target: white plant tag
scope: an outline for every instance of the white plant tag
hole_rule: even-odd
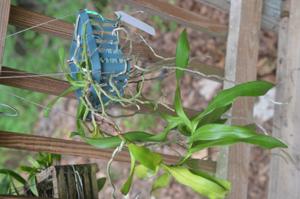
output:
[[[120,17],[120,20],[137,28],[151,35],[155,36],[155,29],[151,26],[132,16],[122,11],[116,11],[115,14]]]

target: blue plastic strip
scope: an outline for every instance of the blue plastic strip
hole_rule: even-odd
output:
[[[111,33],[118,25],[119,19],[115,20],[107,19],[98,13],[93,11],[83,10],[79,12],[70,51],[70,61],[69,65],[72,73],[72,78],[76,80],[76,74],[80,71],[78,67],[75,63],[82,63],[86,60],[82,60],[83,40],[84,36],[86,38],[86,42],[89,59],[92,68],[91,69],[93,79],[100,84],[105,91],[110,95],[116,95],[116,93],[109,84],[110,77],[113,77],[112,82],[114,82],[116,87],[123,96],[124,92],[124,88],[127,84],[128,80],[128,75],[130,70],[130,66],[120,49],[118,41],[119,41],[118,36]],[[95,108],[99,108],[100,102],[93,87],[90,87],[90,95],[89,99]],[[103,94],[102,100],[105,104],[109,102],[109,98]],[[82,90],[78,90],[75,95],[79,98],[82,94]],[[105,31],[106,34],[101,34],[101,31]],[[83,32],[85,28],[86,32]]]

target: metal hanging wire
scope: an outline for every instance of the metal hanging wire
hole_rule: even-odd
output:
[[[0,104],[0,116],[13,117],[18,117],[19,115],[19,113],[17,109],[7,104],[1,103]],[[5,109],[7,110],[2,110]]]

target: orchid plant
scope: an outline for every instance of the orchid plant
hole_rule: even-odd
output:
[[[217,94],[204,110],[193,116],[187,115],[183,107],[181,98],[180,83],[182,77],[189,63],[189,59],[190,49],[186,29],[180,35],[177,45],[176,52],[176,90],[173,105],[175,110],[175,114],[159,113],[159,116],[166,122],[166,126],[162,132],[154,133],[139,131],[134,131],[121,133],[117,127],[118,135],[110,134],[104,131],[97,121],[97,116],[93,117],[92,121],[87,120],[88,115],[95,112],[85,97],[81,97],[77,115],[77,132],[73,132],[71,136],[79,136],[87,143],[101,149],[115,149],[115,153],[119,151],[124,147],[128,149],[131,160],[131,166],[128,178],[124,183],[120,190],[122,194],[127,195],[129,192],[133,182],[135,173],[140,177],[144,178],[151,176],[157,176],[152,186],[152,191],[167,186],[172,178],[179,183],[191,188],[196,192],[211,199],[215,199],[224,198],[231,189],[230,182],[224,179],[219,179],[212,174],[187,165],[193,154],[211,147],[217,147],[227,145],[232,145],[240,142],[251,144],[267,149],[278,148],[286,148],[287,145],[274,137],[256,132],[252,125],[242,125],[244,126],[226,124],[226,120],[223,116],[232,106],[235,100],[240,97],[254,97],[261,96],[267,93],[274,85],[268,82],[262,81],[252,81],[236,85],[231,88],[223,90]],[[160,154],[149,149],[146,144],[160,143],[167,143],[169,133],[180,133],[185,139],[186,152],[176,164],[170,165],[165,162]],[[98,87],[86,70],[82,70],[82,74],[78,74],[78,80],[67,78],[71,86],[63,95],[74,90],[89,88],[92,83],[96,89]],[[127,102],[132,103],[139,102],[143,100],[140,87],[138,87],[136,96]],[[84,63],[79,63],[79,67],[83,67],[88,68],[89,61],[85,51],[83,51]],[[118,96],[107,96],[116,103],[126,102],[123,98],[118,98]],[[100,111],[101,119],[109,121],[108,117],[105,113],[104,105]],[[154,109],[157,107],[152,103],[146,102]],[[93,128],[88,128],[86,123],[92,123]],[[49,107],[54,106],[52,102]],[[104,93],[99,93],[100,97]],[[100,88],[97,92],[101,92]]]

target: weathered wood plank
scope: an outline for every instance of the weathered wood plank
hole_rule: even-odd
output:
[[[4,51],[5,41],[7,29],[9,16],[10,8],[10,0],[1,0],[0,3],[0,70],[1,72],[2,59]]]
[[[175,21],[184,26],[193,28],[194,29],[213,33],[225,36],[227,31],[227,26],[221,24],[217,22],[202,16],[196,14],[187,10],[171,4],[166,1],[160,0],[120,0],[122,1],[134,6],[135,6],[150,13],[151,14],[160,16],[167,19]]]
[[[32,30],[42,33],[50,34],[50,35],[58,37],[65,39],[71,40],[73,36],[74,26],[70,23],[66,22],[62,20],[57,20],[54,18],[46,16],[42,14],[30,11],[17,6],[11,6],[11,12],[9,20],[9,23],[16,26],[21,27],[27,28],[35,26]],[[134,51],[132,53],[140,57],[145,57],[150,59],[157,60],[158,58],[154,56],[150,49],[142,43],[135,43],[135,48],[131,49]],[[76,13],[73,14],[76,15]]]
[[[35,26],[34,30],[38,32],[45,33],[62,38],[67,39],[72,39],[73,32],[74,26],[70,23],[50,17],[34,12],[25,9],[20,7],[11,5],[11,9],[9,17],[9,23],[16,26],[21,27],[26,27],[26,28]],[[75,12],[74,15],[76,14]],[[47,22],[49,23],[44,23]]]
[[[98,149],[82,142],[78,141],[59,139],[33,135],[23,134],[11,132],[0,131],[0,147],[31,151],[36,152],[46,152],[56,154],[68,155],[75,156],[80,156],[90,158],[109,160],[113,151],[112,149]],[[201,160],[193,160],[198,161],[200,169],[203,169],[211,172],[215,172],[215,163],[211,161]],[[116,161],[128,163],[130,162],[130,157],[128,152],[123,151],[117,155],[115,159]],[[179,161],[180,157],[170,155],[162,154],[164,161],[168,164],[173,164]]]
[[[280,19],[281,11],[282,0],[266,0],[264,1],[263,10],[262,23],[262,27],[267,30],[276,31],[278,30],[279,24]]]
[[[68,82],[49,77],[41,76],[36,76],[36,74],[24,72],[25,71],[18,70],[8,67],[2,66],[2,72],[0,72],[0,84],[34,91],[48,94],[53,95],[58,95],[71,86],[69,84]],[[75,98],[75,94],[71,94],[66,97]]]
[[[258,57],[259,45],[259,37],[261,20],[262,0],[237,0],[231,1],[230,16],[230,25],[227,46],[225,68],[225,77],[236,82],[240,83],[257,79],[256,78],[256,65]],[[232,191],[229,198],[247,199],[248,176],[250,153],[250,146],[243,144],[239,144],[231,147],[222,149],[217,165],[218,170],[217,172],[219,176],[228,178],[232,183]],[[253,99],[245,98],[236,101],[233,106],[231,113],[234,118],[252,118],[253,103]],[[245,119],[235,119],[230,121],[232,123],[241,125],[245,123]],[[233,85],[230,83],[225,83],[223,87],[228,88]]]
[[[96,171],[98,168],[96,164],[80,164],[78,165],[60,165],[52,166],[42,171],[36,176],[37,184],[37,189],[40,196],[49,198],[49,197],[73,199],[83,198],[92,199],[98,199],[98,192],[96,175]],[[78,183],[81,183],[81,190],[79,186],[78,188]]]
[[[279,24],[278,23],[280,19],[281,9],[282,0],[265,0],[263,6],[262,24],[262,28],[266,30],[270,30],[275,31],[277,28]],[[230,0],[197,0],[197,1],[205,4],[211,7],[219,9],[225,12],[228,12],[230,8]]]
[[[197,1],[211,7],[218,9],[222,11],[229,12],[230,8],[230,0],[195,0]]]
[[[54,18],[50,17],[34,12],[26,10],[20,7],[15,6],[11,6],[11,11],[9,21],[10,24],[20,27],[29,28],[27,27],[38,26],[32,30],[34,30],[38,32],[45,33],[65,39],[71,40],[74,28],[72,24],[69,23],[62,20],[54,20]],[[133,42],[134,47],[132,50],[132,54],[133,54],[141,59],[149,60],[154,61],[160,61],[160,59],[156,57],[150,49],[142,42],[137,42]],[[210,75],[215,75],[219,76],[224,74],[224,70],[220,68],[213,66],[209,66],[205,64],[195,60],[192,64],[193,67],[197,67],[202,73]],[[128,49],[125,49],[126,54]],[[50,23],[44,23],[50,21]],[[168,57],[170,55],[164,55]]]
[[[299,131],[300,127],[300,80],[300,72],[299,68],[300,64],[300,11],[300,0],[288,0],[284,6],[282,17],[280,24],[279,35],[277,69],[277,78],[276,101],[283,102],[288,102],[288,104],[275,106],[274,121],[273,136],[278,137],[285,141],[288,145],[287,153],[294,159],[294,162],[287,163],[283,158],[275,155],[271,156],[271,163],[269,177],[270,181],[269,184],[268,199],[280,199],[284,198],[288,199],[296,198],[300,198],[300,191],[299,187],[300,183],[300,147],[299,143],[300,139],[300,135]],[[275,151],[279,153],[281,151]]]

